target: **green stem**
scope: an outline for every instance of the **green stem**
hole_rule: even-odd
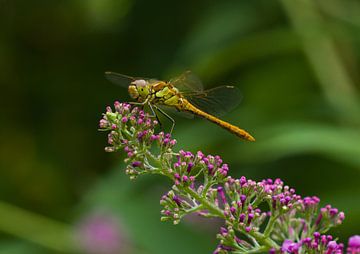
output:
[[[235,251],[232,253],[244,254],[246,254],[244,253],[248,254],[263,253],[267,251],[268,251],[269,248],[267,247],[262,246],[262,247],[251,249],[253,250],[243,251]]]
[[[271,216],[265,230],[264,231],[264,235],[265,237],[269,237],[270,234],[273,229],[273,227],[277,219],[277,216]]]
[[[267,247],[268,249],[274,247],[274,248],[278,248],[279,247],[276,242],[275,242],[270,238],[259,232],[255,232],[251,231],[247,234],[249,234],[256,239],[258,243],[262,245]],[[246,234],[246,232],[244,232],[242,233]]]
[[[203,209],[203,206],[202,205],[198,205],[200,206],[196,206],[191,208],[187,210],[186,209],[186,214],[189,214]]]
[[[197,192],[192,189],[188,187],[184,187],[183,190],[197,200],[210,212],[214,214],[215,214],[221,218],[225,219],[225,217],[223,211],[218,207],[213,204],[205,198],[201,197]]]
[[[4,232],[29,241],[35,243],[48,249],[65,253],[71,253],[76,252],[74,245],[73,231],[71,227],[62,223],[28,211],[4,202],[0,202],[0,230]]]

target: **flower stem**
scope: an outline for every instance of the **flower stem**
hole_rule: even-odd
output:
[[[277,216],[271,216],[265,230],[264,231],[264,236],[267,237],[269,236],[277,219]]]
[[[213,204],[205,198],[201,197],[197,192],[192,189],[188,187],[184,187],[183,190],[197,200],[207,209],[214,214],[218,215],[221,218],[225,219],[225,217],[223,211],[218,207]]]

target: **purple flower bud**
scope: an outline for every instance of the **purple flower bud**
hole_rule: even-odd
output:
[[[121,121],[122,123],[126,123],[128,120],[128,118],[124,116],[125,117],[122,117]]]
[[[313,249],[317,249],[318,247],[318,243],[314,241],[312,242],[311,243],[311,248]]]
[[[246,195],[242,194],[240,197],[240,200],[242,204],[243,206],[246,199]]]
[[[194,156],[191,152],[187,151],[189,152],[186,152],[185,157],[188,158],[193,158]]]
[[[170,142],[171,147],[172,146],[175,146],[177,142],[176,139],[172,139]]]
[[[326,235],[322,235],[321,237],[321,241],[322,245],[326,245],[328,241],[327,240]]]
[[[212,170],[214,169],[214,165],[210,164],[206,167],[208,167],[209,174],[212,174]]]
[[[108,121],[104,119],[101,119],[99,122],[99,127],[102,128],[106,128],[108,125]]]
[[[286,196],[285,199],[285,204],[287,204],[291,201],[291,197],[290,196]]]
[[[239,218],[239,222],[243,223],[245,219],[246,216],[243,212],[242,214],[240,214]]]
[[[151,119],[147,119],[145,123],[146,127],[151,127],[152,122]]]
[[[321,221],[323,216],[322,215],[321,213],[320,213],[317,218],[315,222],[315,225],[319,225]]]
[[[281,251],[291,253],[291,248],[292,250],[291,246],[293,245],[293,242],[291,240],[287,239],[285,240],[284,241],[282,245],[281,250]]]
[[[187,168],[187,173],[190,173],[192,168],[194,165],[192,162],[189,162]]]
[[[338,215],[339,220],[342,222],[345,218],[345,216],[344,212],[340,212]]]
[[[174,195],[173,200],[178,206],[181,206],[181,202],[182,202],[180,198],[181,197],[175,196]]]
[[[335,242],[337,241],[330,241],[327,246],[330,250],[335,250],[338,246],[339,245]]]
[[[320,238],[320,233],[318,232],[314,232],[314,234],[313,235],[316,240]]]
[[[200,159],[203,159],[204,155],[201,151],[198,151],[196,156]]]
[[[229,168],[227,164],[223,164],[221,167],[220,169],[219,167],[219,173],[224,176],[226,176],[229,170]]]
[[[124,111],[129,112],[129,111],[131,107],[131,105],[126,103],[124,103],[123,105],[122,103]]]
[[[223,236],[227,236],[225,235],[229,232],[228,231],[226,228],[222,227],[220,228],[220,232]]]
[[[350,237],[348,241],[348,245],[347,252],[349,254],[356,254],[360,253],[360,235],[355,235],[351,237]]]
[[[137,136],[139,140],[143,139],[143,137],[147,135],[148,131],[146,130],[139,132]]]
[[[240,185],[243,186],[247,181],[245,176],[242,176],[240,179]]]
[[[182,178],[183,183],[184,182],[187,182],[189,180],[188,177],[189,176],[184,175]]]
[[[272,205],[273,209],[276,209],[277,200],[275,196],[273,196],[272,199]]]
[[[169,216],[173,213],[169,210],[165,210],[163,213],[164,215]]]
[[[222,187],[218,187],[217,190],[217,191],[219,194],[221,198],[222,203],[225,204],[227,203],[226,199],[225,194]]]
[[[338,209],[334,208],[331,208],[329,212],[330,216],[334,216],[338,213]]]
[[[204,157],[202,160],[205,164],[209,164],[209,162],[208,158]]]
[[[269,251],[269,254],[276,254],[276,249],[275,248],[271,248]]]
[[[248,217],[247,223],[250,224],[253,218],[254,218],[254,214],[250,213],[249,212]]]
[[[306,238],[302,240],[303,244],[304,242],[309,248],[312,240],[310,237],[309,237]]]
[[[280,198],[280,203],[281,205],[285,205],[285,198]]]
[[[121,103],[119,101],[115,101],[114,104],[115,109],[119,109],[120,111],[121,107]],[[120,113],[120,112],[119,111],[119,113]]]
[[[159,138],[159,136],[157,135],[151,135],[150,140],[153,141],[160,139]]]
[[[218,166],[220,166],[222,163],[223,162],[220,156],[216,155],[214,158],[217,165]]]
[[[232,247],[224,245],[220,244],[222,245],[219,245],[219,246],[221,250],[226,250],[224,251],[230,252],[234,250]]]
[[[132,164],[133,167],[140,167],[142,164],[142,162],[140,161],[134,161]]]

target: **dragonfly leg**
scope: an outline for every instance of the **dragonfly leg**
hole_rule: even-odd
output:
[[[153,105],[156,110],[157,110],[172,122],[172,126],[170,131],[170,135],[171,134],[174,128],[175,124],[175,120],[164,111],[160,108],[155,105]]]
[[[157,114],[154,110],[152,105],[150,103],[146,104],[148,105],[153,115],[150,117],[156,117],[157,120],[160,126],[160,128],[162,128],[162,124]]]
[[[142,104],[142,106],[146,103],[144,102],[140,102],[142,103],[138,102],[127,102],[132,105],[137,105],[141,106]]]
[[[147,100],[143,102],[129,102],[129,104],[134,105],[140,106],[143,111],[145,104],[148,104],[148,101]]]

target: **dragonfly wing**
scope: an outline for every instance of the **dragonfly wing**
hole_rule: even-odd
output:
[[[166,112],[167,112],[172,115],[176,115],[181,117],[189,119],[193,119],[195,115],[189,112],[184,111],[180,111],[176,110],[176,108],[170,106],[162,105],[157,105],[157,107],[158,107]]]
[[[200,79],[190,71],[186,71],[181,75],[169,81],[169,83],[173,85],[175,87],[181,92],[188,93],[193,93],[201,91],[203,91],[203,85]]]
[[[216,116],[222,116],[236,108],[240,102],[242,98],[241,94],[238,88],[233,86],[221,86],[206,90],[201,92],[185,94],[184,95],[188,100],[192,104],[202,110],[208,113],[212,114]]]
[[[113,72],[105,72],[105,77],[111,82],[117,85],[127,88],[130,84],[130,83],[134,81],[139,78],[136,78],[129,76]]]

